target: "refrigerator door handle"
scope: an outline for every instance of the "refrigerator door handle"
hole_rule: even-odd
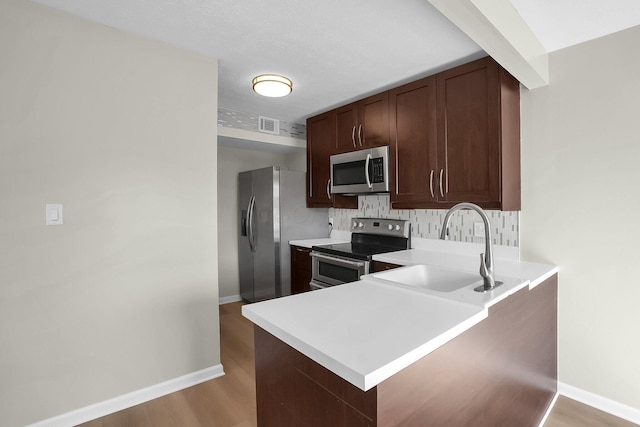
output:
[[[248,207],[247,212],[247,237],[249,242],[250,248],[252,252],[256,252],[255,245],[254,237],[253,222],[254,211],[255,205],[255,197],[251,196]]]

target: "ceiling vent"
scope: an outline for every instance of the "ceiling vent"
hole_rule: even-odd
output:
[[[258,121],[258,131],[264,133],[272,134],[275,135],[279,135],[280,132],[279,127],[279,120],[266,117],[262,116],[259,116]]]

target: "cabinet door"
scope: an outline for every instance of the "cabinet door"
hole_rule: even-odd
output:
[[[380,272],[389,270],[402,267],[401,265],[400,265],[378,261],[373,261],[372,264],[372,271],[375,272]]]
[[[307,120],[307,207],[332,207],[332,199],[329,191],[330,169],[330,155],[332,154],[335,141],[335,116],[332,111],[314,117]]]
[[[390,197],[392,208],[411,208],[430,207],[438,201],[439,179],[437,164],[436,99],[436,78],[432,76],[394,89],[389,92],[391,143],[391,163],[393,167],[391,182],[392,189]]]
[[[337,109],[335,110],[336,118],[336,136],[335,153],[342,153],[352,151],[360,148],[357,144],[358,114],[357,105],[353,103]]]
[[[448,202],[500,203],[500,169],[501,165],[500,140],[500,82],[498,65],[488,57],[483,59],[437,74],[438,165],[438,181],[442,177],[442,194],[438,189],[440,200]]]
[[[364,99],[358,102],[358,109],[359,123],[356,135],[359,148],[368,148],[389,145],[389,119],[388,92],[384,92]]]
[[[309,284],[311,280],[312,271],[311,270],[311,263],[312,261],[310,255],[311,249],[297,246],[291,246],[291,286],[292,294],[302,293],[310,290]]]

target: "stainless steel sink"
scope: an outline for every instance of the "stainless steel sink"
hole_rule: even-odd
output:
[[[478,282],[482,280],[479,274],[475,273],[426,265],[415,265],[413,266],[403,267],[368,275],[367,277],[411,288],[417,288],[417,290],[430,290],[440,292],[451,292]]]

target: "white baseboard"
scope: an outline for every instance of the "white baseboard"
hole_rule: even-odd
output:
[[[87,422],[110,414],[166,395],[224,375],[223,365],[219,364],[214,366],[176,378],[139,390],[63,414],[44,420],[35,423],[26,427],[68,427]]]
[[[640,410],[587,391],[578,388],[564,383],[558,382],[558,393],[567,397],[618,417],[637,424],[640,424]]]
[[[233,296],[223,297],[219,298],[219,305],[235,302],[241,301],[242,299],[240,295],[231,295]]]
[[[543,427],[547,420],[556,402],[559,395],[560,394],[556,392],[545,413],[538,426],[539,427]]]

